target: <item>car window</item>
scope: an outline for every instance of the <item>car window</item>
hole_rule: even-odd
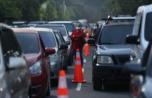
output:
[[[1,36],[0,35],[1,39],[1,43],[3,47],[2,46],[3,54],[8,56],[11,55],[15,55],[15,56],[17,55],[21,55],[22,52],[18,42],[17,41],[17,40],[12,30],[8,29],[4,29],[6,28],[2,29]]]
[[[60,47],[61,44],[62,45],[63,42],[60,37],[58,33],[55,33],[55,35],[58,41]]]
[[[39,43],[37,35],[33,33],[34,34],[30,33],[16,33],[17,38],[24,53],[38,53],[40,50]]]
[[[133,33],[133,35],[138,35],[139,37],[141,28],[142,20],[142,14],[140,13],[139,12],[136,16],[134,24]]]
[[[45,45],[45,47],[49,48],[53,48],[57,46],[55,38],[53,34],[54,33],[48,32],[39,32],[39,33],[44,45]]]
[[[152,38],[152,33],[151,35],[152,31],[152,13],[148,13],[146,17],[145,30],[145,39],[147,40],[151,40]]]
[[[54,30],[59,30],[63,36],[66,36],[67,35],[66,30],[63,26],[51,26],[50,28]]]
[[[105,26],[102,30],[100,35],[99,42],[97,43],[102,44],[125,44],[125,41],[126,35],[133,33],[132,32],[133,25],[131,24],[127,24],[129,25],[113,25]]]

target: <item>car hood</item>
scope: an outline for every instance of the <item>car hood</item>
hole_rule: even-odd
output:
[[[30,66],[31,65],[38,61],[40,59],[41,55],[42,54],[39,53],[35,54],[24,54],[26,60],[28,65]]]
[[[134,53],[135,48],[138,48],[134,46],[136,45],[97,45],[97,54],[99,54],[103,55],[101,54],[106,55],[131,55],[129,54],[135,55],[135,51]]]

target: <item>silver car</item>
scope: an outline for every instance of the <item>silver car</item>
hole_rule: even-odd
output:
[[[27,67],[25,60],[22,55],[22,53],[19,46],[17,41],[12,30],[8,27],[2,24],[0,24],[0,98],[28,98],[28,88],[30,83],[29,78]]]

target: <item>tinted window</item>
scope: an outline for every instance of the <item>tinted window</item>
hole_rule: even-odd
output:
[[[16,38],[16,37],[13,32],[13,31],[9,29],[3,28],[1,34],[0,34],[3,51],[4,56],[5,55],[8,54],[9,55],[13,55],[15,53],[16,56],[17,54],[16,53],[17,51],[20,55],[21,54],[21,50]]]
[[[38,53],[40,50],[39,46],[39,42],[37,38],[37,36],[38,35],[34,34],[29,33],[31,34],[27,33],[17,33],[16,35],[19,42],[24,53]]]
[[[46,46],[44,47],[51,48],[56,47],[56,41],[54,35],[50,32],[39,32],[39,33],[44,45]]]
[[[152,13],[148,13],[146,17],[145,31],[145,39],[148,40],[146,41],[151,40],[152,34]]]
[[[132,32],[133,25],[129,24],[127,25],[113,25],[105,26],[102,30],[100,35],[101,35],[99,39],[99,44],[124,44],[125,42],[126,35],[133,33]]]
[[[53,26],[49,27],[52,28],[54,30],[59,30],[63,36],[67,35],[66,30],[63,26]]]

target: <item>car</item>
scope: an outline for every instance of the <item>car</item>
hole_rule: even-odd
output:
[[[27,26],[27,22],[25,21],[14,21],[10,24],[14,27],[26,27]]]
[[[96,90],[103,90],[111,86],[119,86],[117,85],[128,86],[129,84],[130,77],[129,73],[123,72],[123,65],[133,59],[135,55],[133,50],[129,48],[131,47],[125,43],[126,35],[131,34],[132,32],[133,24],[129,23],[112,23],[114,24],[110,24],[104,25],[99,35],[96,45],[95,54],[94,52],[93,60],[92,64],[93,64],[92,74],[93,88]]]
[[[36,26],[39,27],[46,27],[51,28],[51,29],[60,31],[60,33],[61,33],[63,37],[66,42],[70,42],[70,39],[67,31],[65,26],[61,24],[44,24]]]
[[[152,92],[151,88],[152,88],[151,82],[152,78],[152,64],[151,60],[152,50],[152,41],[151,43],[152,36],[151,31],[152,33],[152,27],[151,29],[152,23],[151,25],[152,17],[152,3],[151,5],[147,5],[141,6],[138,8],[135,22],[133,32],[133,34],[127,37],[127,42],[133,44],[138,47],[139,47],[138,50],[140,52],[136,52],[141,55],[138,58],[140,62],[138,64],[135,60],[134,63],[130,62],[132,63],[125,65],[127,66],[126,70],[127,68],[131,74],[131,81],[130,86],[133,97],[134,98],[151,98],[152,96]]]
[[[150,23],[151,19],[150,17],[152,16],[151,12],[152,14],[152,9],[151,11],[152,5],[146,5],[144,6],[140,6],[137,11],[136,17],[133,30],[133,33],[127,36],[126,41],[129,44],[131,44],[139,48],[138,49],[137,51],[136,49],[136,54],[138,54],[138,58],[137,56],[139,62],[141,62],[141,60],[145,51],[147,47],[149,42],[145,39],[147,38],[147,39],[151,37],[151,33],[147,34],[147,31],[151,30],[151,21]]]
[[[23,56],[21,49],[13,31],[12,32],[11,28],[4,24],[0,24],[0,76],[0,98],[28,98],[30,82],[30,78],[28,72],[28,67],[25,59]]]
[[[63,42],[65,42],[63,38],[63,37],[58,39],[57,37],[56,39],[56,34],[53,33],[55,32],[51,29],[46,28],[42,28],[36,27],[38,28],[32,28],[30,29],[35,30],[37,31],[39,35],[41,40],[42,40],[44,47],[48,49],[54,49],[55,51],[55,53],[51,55],[49,55],[49,59],[50,65],[49,63],[50,69],[50,78],[52,83],[51,83],[52,85],[56,83],[53,82],[57,82],[58,78],[59,74],[58,76],[60,70],[63,69],[67,69],[67,65],[64,63],[68,62],[66,61],[67,53],[67,48],[68,46]]]
[[[71,35],[73,30],[75,29],[74,22],[75,21],[50,21],[47,23],[52,24],[61,24],[65,25],[65,26],[67,30],[69,35]]]
[[[67,71],[68,63],[68,58],[69,60],[68,55],[68,47],[69,43],[65,41],[63,37],[59,31],[54,31],[54,34],[57,40],[58,46],[59,44],[59,49],[63,51],[61,51],[62,55],[61,54],[62,61],[62,65],[61,63],[62,66],[62,70],[63,68],[66,72]]]
[[[43,44],[37,31],[33,30],[29,28],[13,28],[13,30],[16,34],[17,39],[21,47],[25,57],[28,63],[30,74],[31,80],[30,93],[30,97],[33,98],[45,98],[45,96],[50,94],[50,75],[49,60],[48,55],[50,55],[54,53],[55,51],[51,49],[44,48],[44,44]]]
[[[72,53],[72,51],[71,47],[72,49],[71,45],[71,41],[69,36],[67,35],[65,26],[61,24],[43,24],[41,25],[37,25],[37,27],[46,28],[53,29],[53,30],[61,33],[63,38],[64,38],[65,41],[68,45],[67,55],[69,56],[67,56],[68,60],[68,65],[72,65],[72,60],[71,59],[72,55],[71,57]]]

